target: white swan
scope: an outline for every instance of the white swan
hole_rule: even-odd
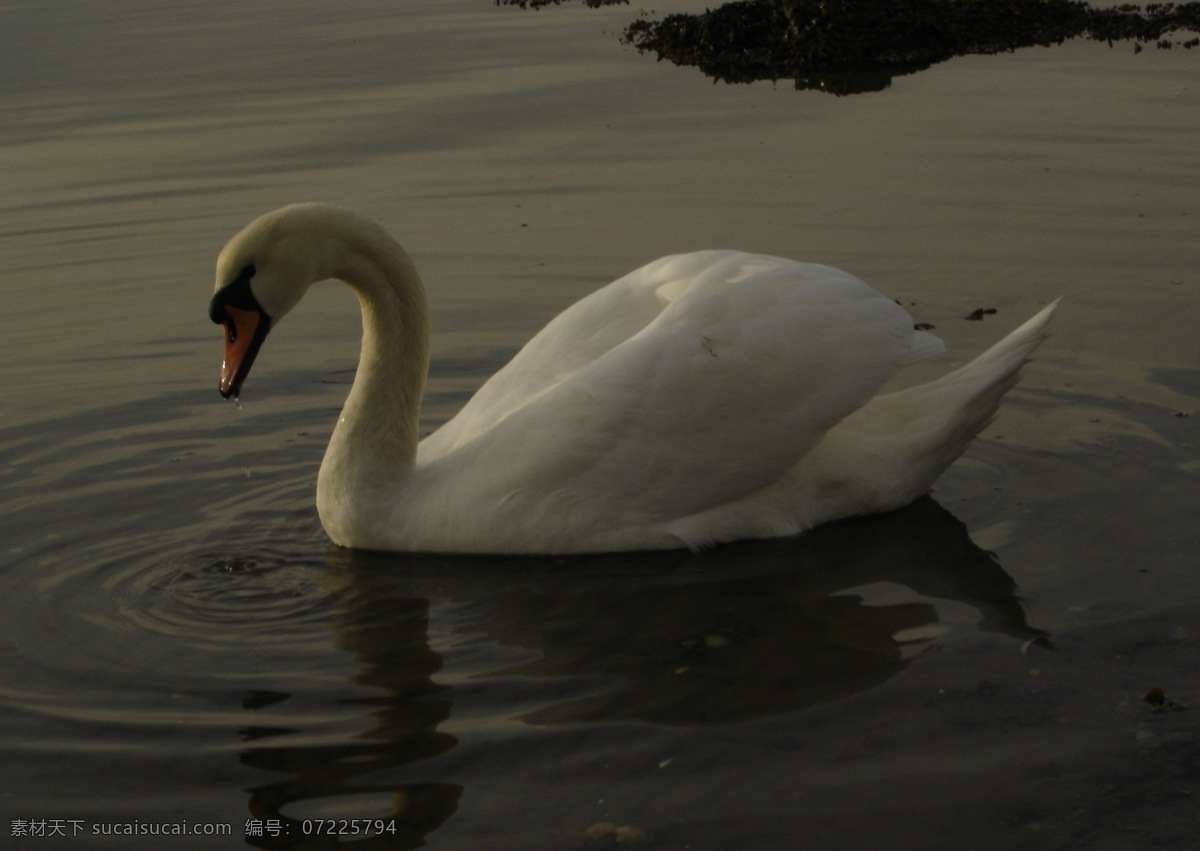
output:
[[[976,360],[935,382],[888,395],[875,395],[903,364],[942,351],[939,339],[915,329],[907,312],[860,280],[829,267],[725,250],[669,256],[641,268],[584,298],[551,321],[446,424],[419,443],[418,418],[427,371],[429,330],[424,289],[409,256],[380,226],[350,211],[319,204],[301,204],[263,215],[235,236],[220,253],[210,315],[227,333],[219,391],[237,396],[265,336],[315,282],[337,278],[352,286],[362,304],[363,330],[361,361],[318,475],[317,508],[327,535],[340,546],[387,550],[492,553],[576,553],[709,546],[721,542],[792,535],[837,518],[898,508],[921,496],[993,416],[1023,362],[1046,335],[1053,303]]]

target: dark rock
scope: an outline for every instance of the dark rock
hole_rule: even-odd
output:
[[[710,76],[728,82],[793,79],[798,88],[814,88],[840,94],[877,90],[887,87],[894,75],[913,72],[958,55],[1008,52],[1026,46],[1059,44],[1069,38],[1087,37],[1108,42],[1123,40],[1189,47],[1200,41],[1175,42],[1163,37],[1175,31],[1200,32],[1200,2],[1095,9],[1080,0],[738,0],[700,14],[672,14],[659,21],[641,19],[627,26],[623,39],[643,51],[650,51],[677,64],[696,66]]]

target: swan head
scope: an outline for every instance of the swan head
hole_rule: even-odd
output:
[[[210,319],[225,329],[224,355],[219,386],[220,394],[226,398],[238,395],[263,342],[273,326],[300,301],[310,285],[333,275],[327,267],[331,255],[325,222],[341,212],[321,204],[297,204],[268,213],[253,221],[227,243],[217,259],[215,290],[209,308]]]

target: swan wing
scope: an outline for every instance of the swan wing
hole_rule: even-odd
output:
[[[694,276],[704,262],[699,255],[685,255],[678,264],[666,265],[664,260],[644,266],[586,296],[555,317],[504,366],[488,379],[452,419],[423,440],[419,447],[419,463],[426,463],[476,438],[517,409],[528,404],[565,377],[581,369],[641,331],[659,315],[670,301],[671,285]]]
[[[704,252],[665,258],[630,274],[574,305],[547,326],[447,426],[449,435],[419,462],[433,491],[439,478],[454,491],[445,502],[488,514],[503,504],[546,517],[570,512],[594,522],[603,517],[617,528],[673,520],[744,496],[772,483],[798,462],[833,425],[866,403],[925,342],[916,343],[911,319],[903,309],[853,276],[828,267],[736,252]]]

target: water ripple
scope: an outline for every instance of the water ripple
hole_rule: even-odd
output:
[[[124,577],[118,603],[120,615],[137,628],[187,642],[193,646],[276,645],[303,643],[316,637],[328,644],[329,600],[315,581],[321,565],[276,551],[264,550],[253,555],[228,557],[210,553],[197,553],[186,562],[170,562]]]

